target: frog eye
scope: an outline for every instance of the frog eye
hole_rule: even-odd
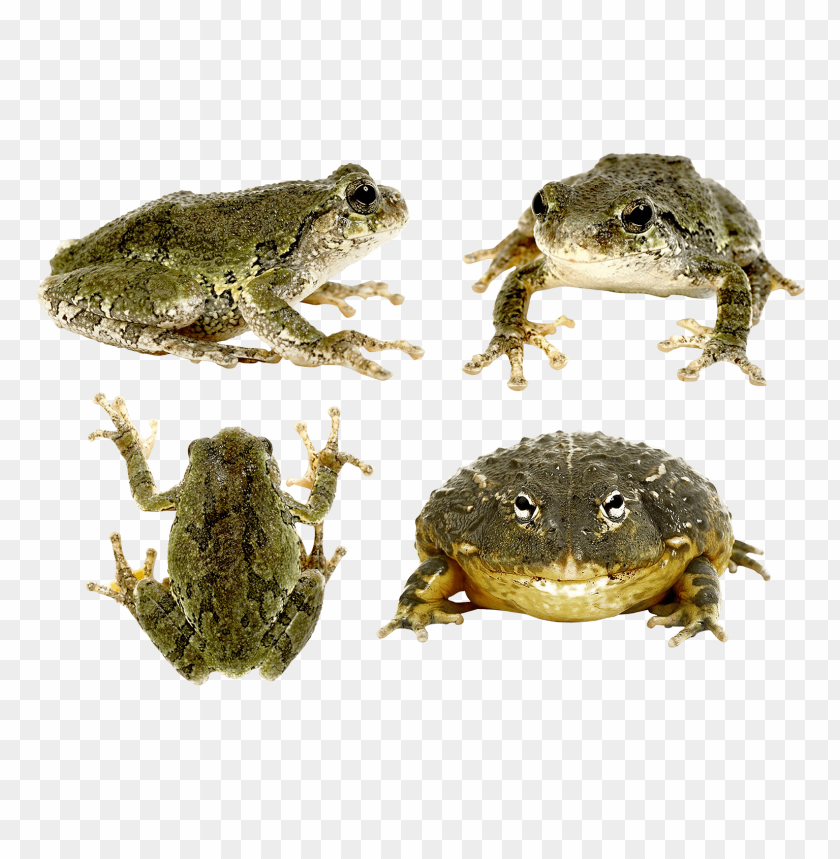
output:
[[[541,188],[534,197],[531,204],[531,208],[534,215],[538,218],[540,218],[544,216],[548,210],[547,200],[543,190]]]
[[[268,454],[271,455],[273,454],[273,446],[270,440],[264,437],[260,437],[259,440],[265,448]]]
[[[536,511],[536,503],[526,494],[521,491],[514,501],[514,510],[517,520],[521,523],[527,523],[532,519]]]
[[[379,190],[373,180],[369,178],[358,178],[349,183],[346,190],[346,199],[351,208],[359,214],[371,214],[378,208],[380,197]]]
[[[620,521],[624,516],[626,511],[624,499],[618,491],[614,491],[602,502],[602,507],[608,518],[614,521]]]
[[[654,216],[654,210],[652,205],[649,200],[641,199],[628,204],[623,211],[621,217],[624,226],[627,231],[631,233],[641,233],[647,230],[653,222]]]

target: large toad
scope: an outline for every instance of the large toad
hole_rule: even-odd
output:
[[[417,519],[416,546],[421,563],[406,584],[394,618],[378,632],[381,639],[397,628],[411,628],[421,642],[428,639],[428,623],[463,623],[463,613],[479,608],[517,612],[552,621],[590,621],[648,609],[654,614],[647,626],[685,627],[668,642],[672,647],[708,628],[722,642],[728,637],[718,622],[720,605],[719,575],[743,565],[769,579],[762,564],[747,554],[761,551],[733,538],[730,514],[712,484],[678,458],[643,444],[634,444],[599,433],[568,433],[558,432],[525,440],[509,449],[499,449],[461,469],[432,495]],[[457,604],[449,598],[463,590],[470,602]]]

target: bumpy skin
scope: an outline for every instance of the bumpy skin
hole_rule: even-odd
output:
[[[391,294],[384,283],[368,282],[351,288],[330,279],[398,234],[409,221],[404,198],[394,189],[376,184],[363,167],[348,163],[323,180],[287,182],[236,192],[197,195],[185,190],[162,197],[112,221],[85,238],[62,243],[51,261],[51,274],[39,287],[38,299],[56,325],[104,343],[154,355],[173,354],[195,361],[209,360],[228,368],[240,363],[278,362],[282,357],[302,366],[338,364],[381,380],[391,374],[360,354],[359,346],[371,351],[396,348],[418,359],[424,351],[404,341],[381,341],[351,330],[327,336],[313,327],[293,308],[299,303],[336,305],[346,317],[355,313],[345,298],[380,296],[400,305],[404,297]],[[271,351],[218,344],[249,329],[270,345]],[[360,188],[375,200],[360,213],[352,207]]]
[[[504,282],[493,309],[496,332],[486,351],[465,364],[464,371],[474,375],[504,353],[511,363],[510,388],[522,391],[527,385],[522,368],[524,344],[541,347],[556,370],[565,366],[568,359],[544,338],[560,325],[575,327],[565,315],[551,324],[533,323],[526,318],[530,296],[537,291],[562,286],[662,296],[717,297],[718,311],[714,329],[687,318],[678,322],[692,336],[674,336],[658,345],[665,353],[682,346],[702,349],[702,356],[677,373],[682,381],[696,381],[702,369],[721,360],[735,363],[756,386],[766,384],[760,369],[748,360],[746,346],[750,328],[758,323],[770,291],[781,288],[796,296],[803,289],[776,270],[762,254],[758,223],[732,193],[712,180],[700,177],[688,158],[645,155],[606,155],[588,172],[545,185],[522,216],[515,230],[494,248],[468,254],[463,261],[470,263],[489,258],[494,261],[472,289],[483,293],[493,279],[512,266],[518,267]],[[648,208],[650,218],[643,217],[640,205]]]
[[[324,558],[322,524],[335,496],[338,472],[348,461],[369,475],[373,468],[337,448],[339,409],[330,409],[334,427],[323,451],[315,453],[302,422],[296,426],[309,452],[308,475],[295,482],[312,490],[307,504],[302,504],[282,490],[279,470],[267,440],[255,437],[240,428],[225,428],[214,437],[198,439],[189,446],[190,464],[180,484],[166,492],[158,492],[146,461],[155,437],[142,440],[130,420],[125,404],[119,396],[111,406],[101,393],[95,399],[113,419],[116,431],[95,431],[90,438],[104,437],[113,440],[126,460],[132,493],[140,508],[147,511],[176,510],[169,541],[168,578],[159,583],[153,576],[155,553],[149,550],[144,568],[134,573],[124,557],[118,533],[111,536],[117,567],[116,579],[108,588],[89,582],[88,589],[116,599],[128,608],[155,645],[183,677],[199,685],[214,671],[236,678],[259,666],[263,677],[273,680],[280,676],[310,638],[320,615],[325,585],[345,551],[341,547],[329,562]],[[294,526],[298,521],[315,526],[314,548],[308,556]]]
[[[463,622],[463,612],[481,608],[518,612],[553,621],[590,621],[648,609],[657,615],[648,625],[685,626],[669,643],[673,646],[707,628],[723,641],[727,638],[718,623],[720,596],[718,577],[726,569],[748,566],[767,578],[763,566],[746,554],[759,551],[733,538],[730,514],[711,483],[681,460],[660,450],[595,433],[554,433],[523,441],[509,449],[500,449],[463,468],[432,495],[417,519],[416,546],[422,564],[408,581],[393,620],[379,631],[382,638],[397,628],[410,628],[425,642],[427,623]],[[463,589],[470,602],[457,604],[449,599]]]

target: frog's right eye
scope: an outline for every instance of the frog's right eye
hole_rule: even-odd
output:
[[[541,188],[534,197],[532,201],[531,208],[534,215],[538,218],[540,218],[544,216],[548,210],[548,206],[546,197],[544,192]]]
[[[379,190],[371,178],[359,178],[354,180],[347,186],[346,193],[347,202],[354,211],[360,214],[371,214],[378,209],[380,197]]]
[[[650,226],[654,219],[654,210],[652,205],[647,199],[640,199],[627,205],[623,211],[621,217],[624,226],[627,231],[631,233],[641,233],[646,231]]]
[[[514,510],[517,520],[521,523],[527,523],[532,519],[536,511],[536,503],[526,494],[521,491],[514,501]]]
[[[269,455],[273,455],[273,447],[272,442],[268,439],[264,437],[260,437],[259,440],[263,445]]]

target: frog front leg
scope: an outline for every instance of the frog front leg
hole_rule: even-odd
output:
[[[143,568],[133,571],[124,556],[119,533],[112,533],[110,537],[116,564],[115,580],[106,587],[90,581],[87,586],[88,590],[110,597],[128,609],[155,646],[182,676],[198,685],[205,682],[213,670],[202,655],[203,642],[171,595],[168,578],[158,583],[153,572],[157,553],[153,549],[148,550]]]
[[[554,334],[558,326],[574,327],[574,321],[562,315],[552,323],[535,323],[528,320],[526,316],[532,293],[556,284],[547,270],[545,258],[540,259],[510,274],[505,281],[496,299],[493,318],[496,331],[485,352],[476,355],[462,367],[464,372],[473,375],[477,374],[503,354],[508,356],[512,368],[508,385],[512,390],[523,390],[528,383],[523,374],[523,359],[524,345],[529,344],[542,349],[554,369],[562,369],[567,364],[568,358],[548,341],[545,335]]]
[[[209,360],[229,369],[238,363],[277,362],[281,357],[266,350],[223,345],[197,339],[177,333],[174,329],[184,328],[195,322],[204,307],[206,297],[202,286],[193,278],[156,263],[139,260],[124,260],[51,275],[39,286],[37,299],[57,326],[105,344],[153,355],[171,354],[196,362]]]
[[[535,215],[529,207],[521,216],[515,229],[493,248],[474,251],[462,257],[465,263],[470,264],[487,259],[493,260],[487,270],[471,288],[479,294],[485,292],[491,282],[502,273],[512,267],[521,267],[539,258],[542,254],[534,238]]]
[[[701,325],[692,319],[681,320],[676,324],[692,332],[692,336],[674,335],[669,339],[658,344],[659,351],[668,352],[680,347],[702,349],[702,355],[677,373],[679,380],[688,382],[697,380],[702,369],[720,361],[725,361],[735,364],[748,376],[751,384],[758,386],[766,385],[761,369],[748,360],[746,347],[752,319],[752,294],[749,280],[744,270],[734,263],[722,262],[705,257],[694,259],[690,274],[700,283],[709,285],[716,289],[718,309],[717,321],[713,329]]]
[[[469,602],[457,603],[448,599],[464,589],[464,574],[459,564],[447,556],[440,554],[425,559],[407,581],[403,592],[400,597],[394,618],[377,632],[380,640],[399,628],[411,629],[421,643],[429,640],[426,626],[430,624],[463,623],[463,613],[474,610],[479,607]]]
[[[722,642],[727,641],[727,635],[718,622],[721,598],[719,578],[718,572],[707,558],[702,556],[691,561],[672,589],[676,598],[676,602],[656,604],[650,607],[649,611],[657,616],[650,619],[647,624],[650,629],[658,625],[668,627],[681,626],[685,628],[668,642],[670,647],[675,647],[687,639],[704,630],[709,630]]]
[[[404,302],[404,295],[391,293],[387,284],[381,282],[369,281],[355,286],[350,286],[335,282],[327,282],[303,299],[302,303],[313,305],[320,305],[329,304],[337,307],[345,318],[353,317],[356,312],[355,308],[346,302],[347,297],[356,296],[365,299],[376,296],[384,298],[397,307]]]
[[[304,319],[290,304],[309,288],[305,275],[286,269],[273,269],[247,282],[243,287],[240,309],[251,330],[283,357],[300,366],[340,365],[379,380],[386,380],[392,375],[376,363],[362,356],[359,346],[371,352],[393,349],[401,350],[414,359],[420,358],[424,353],[422,349],[403,340],[382,341],[355,331],[340,331],[331,335],[325,335]]]
[[[124,400],[118,395],[110,405],[104,394],[100,393],[95,396],[93,401],[103,408],[114,423],[115,431],[96,430],[89,435],[90,442],[100,437],[113,440],[126,462],[132,495],[135,501],[142,510],[152,512],[176,509],[177,500],[180,484],[164,492],[158,492],[154,479],[148,465],[147,459],[152,450],[156,435],[157,421],[151,422],[152,434],[143,440],[131,420]]]

